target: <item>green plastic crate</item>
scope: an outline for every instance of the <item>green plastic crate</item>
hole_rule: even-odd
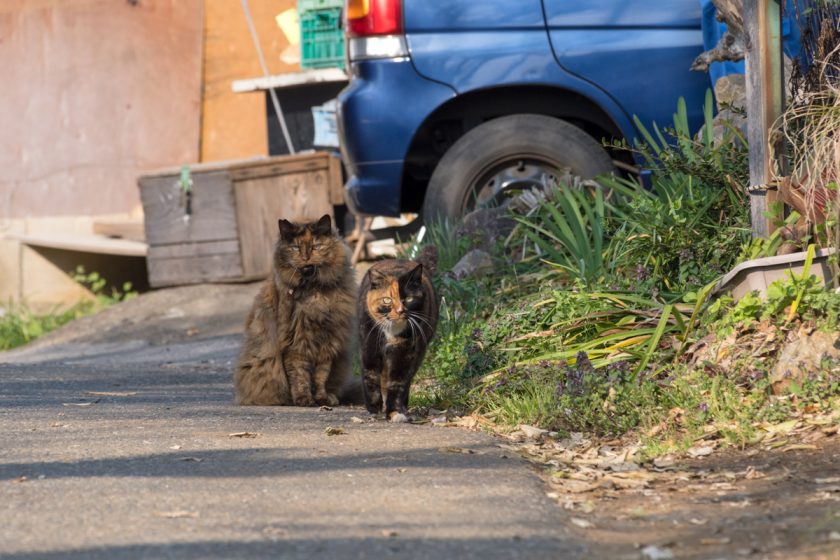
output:
[[[317,68],[344,67],[344,32],[342,28],[341,8],[302,12],[299,16],[301,33],[301,67],[311,69]]]
[[[336,8],[341,9],[344,5],[344,0],[298,0],[297,5],[298,14],[302,14],[310,11],[328,9]]]

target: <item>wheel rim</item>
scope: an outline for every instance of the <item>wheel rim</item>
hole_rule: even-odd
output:
[[[482,171],[476,175],[476,179],[470,184],[462,204],[462,213],[474,209],[492,207],[501,205],[506,199],[533,188],[543,188],[545,178],[551,179],[561,177],[564,171],[568,172],[569,168],[547,159],[536,158],[532,156],[510,156],[489,165]]]

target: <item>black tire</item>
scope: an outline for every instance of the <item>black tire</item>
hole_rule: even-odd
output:
[[[456,220],[475,207],[479,183],[496,169],[502,169],[506,165],[514,166],[518,161],[525,169],[525,161],[554,170],[568,169],[574,175],[589,178],[614,171],[611,158],[601,145],[584,131],[569,123],[556,118],[531,114],[518,114],[491,120],[469,131],[450,147],[437,166],[431,177],[425,197],[423,212],[424,219],[428,224],[441,219]]]

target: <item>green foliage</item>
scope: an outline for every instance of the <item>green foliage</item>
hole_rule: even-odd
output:
[[[709,306],[707,324],[715,329],[719,336],[726,336],[739,327],[750,328],[755,322],[768,321],[776,323],[789,322],[796,318],[808,320],[818,320],[827,328],[836,328],[840,323],[840,294],[826,290],[820,281],[810,273],[810,263],[814,253],[814,246],[810,246],[803,273],[798,274],[788,271],[788,278],[777,280],[768,286],[765,298],[760,297],[757,292],[745,294],[738,302],[733,304],[732,296],[724,295]]]
[[[541,204],[537,214],[529,217],[517,217],[517,221],[525,226],[525,234],[540,251],[542,259],[560,268],[576,278],[581,278],[589,285],[597,284],[608,272],[612,272],[612,263],[605,261],[605,235],[607,227],[607,212],[602,192],[596,189],[593,193],[568,187],[554,187],[550,197]]]
[[[94,300],[81,301],[66,309],[57,308],[47,313],[36,313],[22,305],[10,305],[5,309],[0,308],[0,351],[8,350],[28,343],[76,319],[95,313],[108,306],[137,296],[130,283],[125,283],[121,290],[113,289],[106,294],[107,281],[95,272],[86,273],[83,267],[78,267],[71,277],[89,289],[94,296]]]

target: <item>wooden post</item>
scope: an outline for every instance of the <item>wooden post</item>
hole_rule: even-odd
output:
[[[746,74],[749,153],[751,214],[753,237],[768,237],[774,228],[773,221],[768,215],[777,198],[777,189],[768,185],[771,179],[774,159],[782,153],[783,143],[774,137],[771,144],[771,129],[784,110],[784,81],[781,18],[782,9],[779,0],[744,0],[744,29],[746,37]]]

